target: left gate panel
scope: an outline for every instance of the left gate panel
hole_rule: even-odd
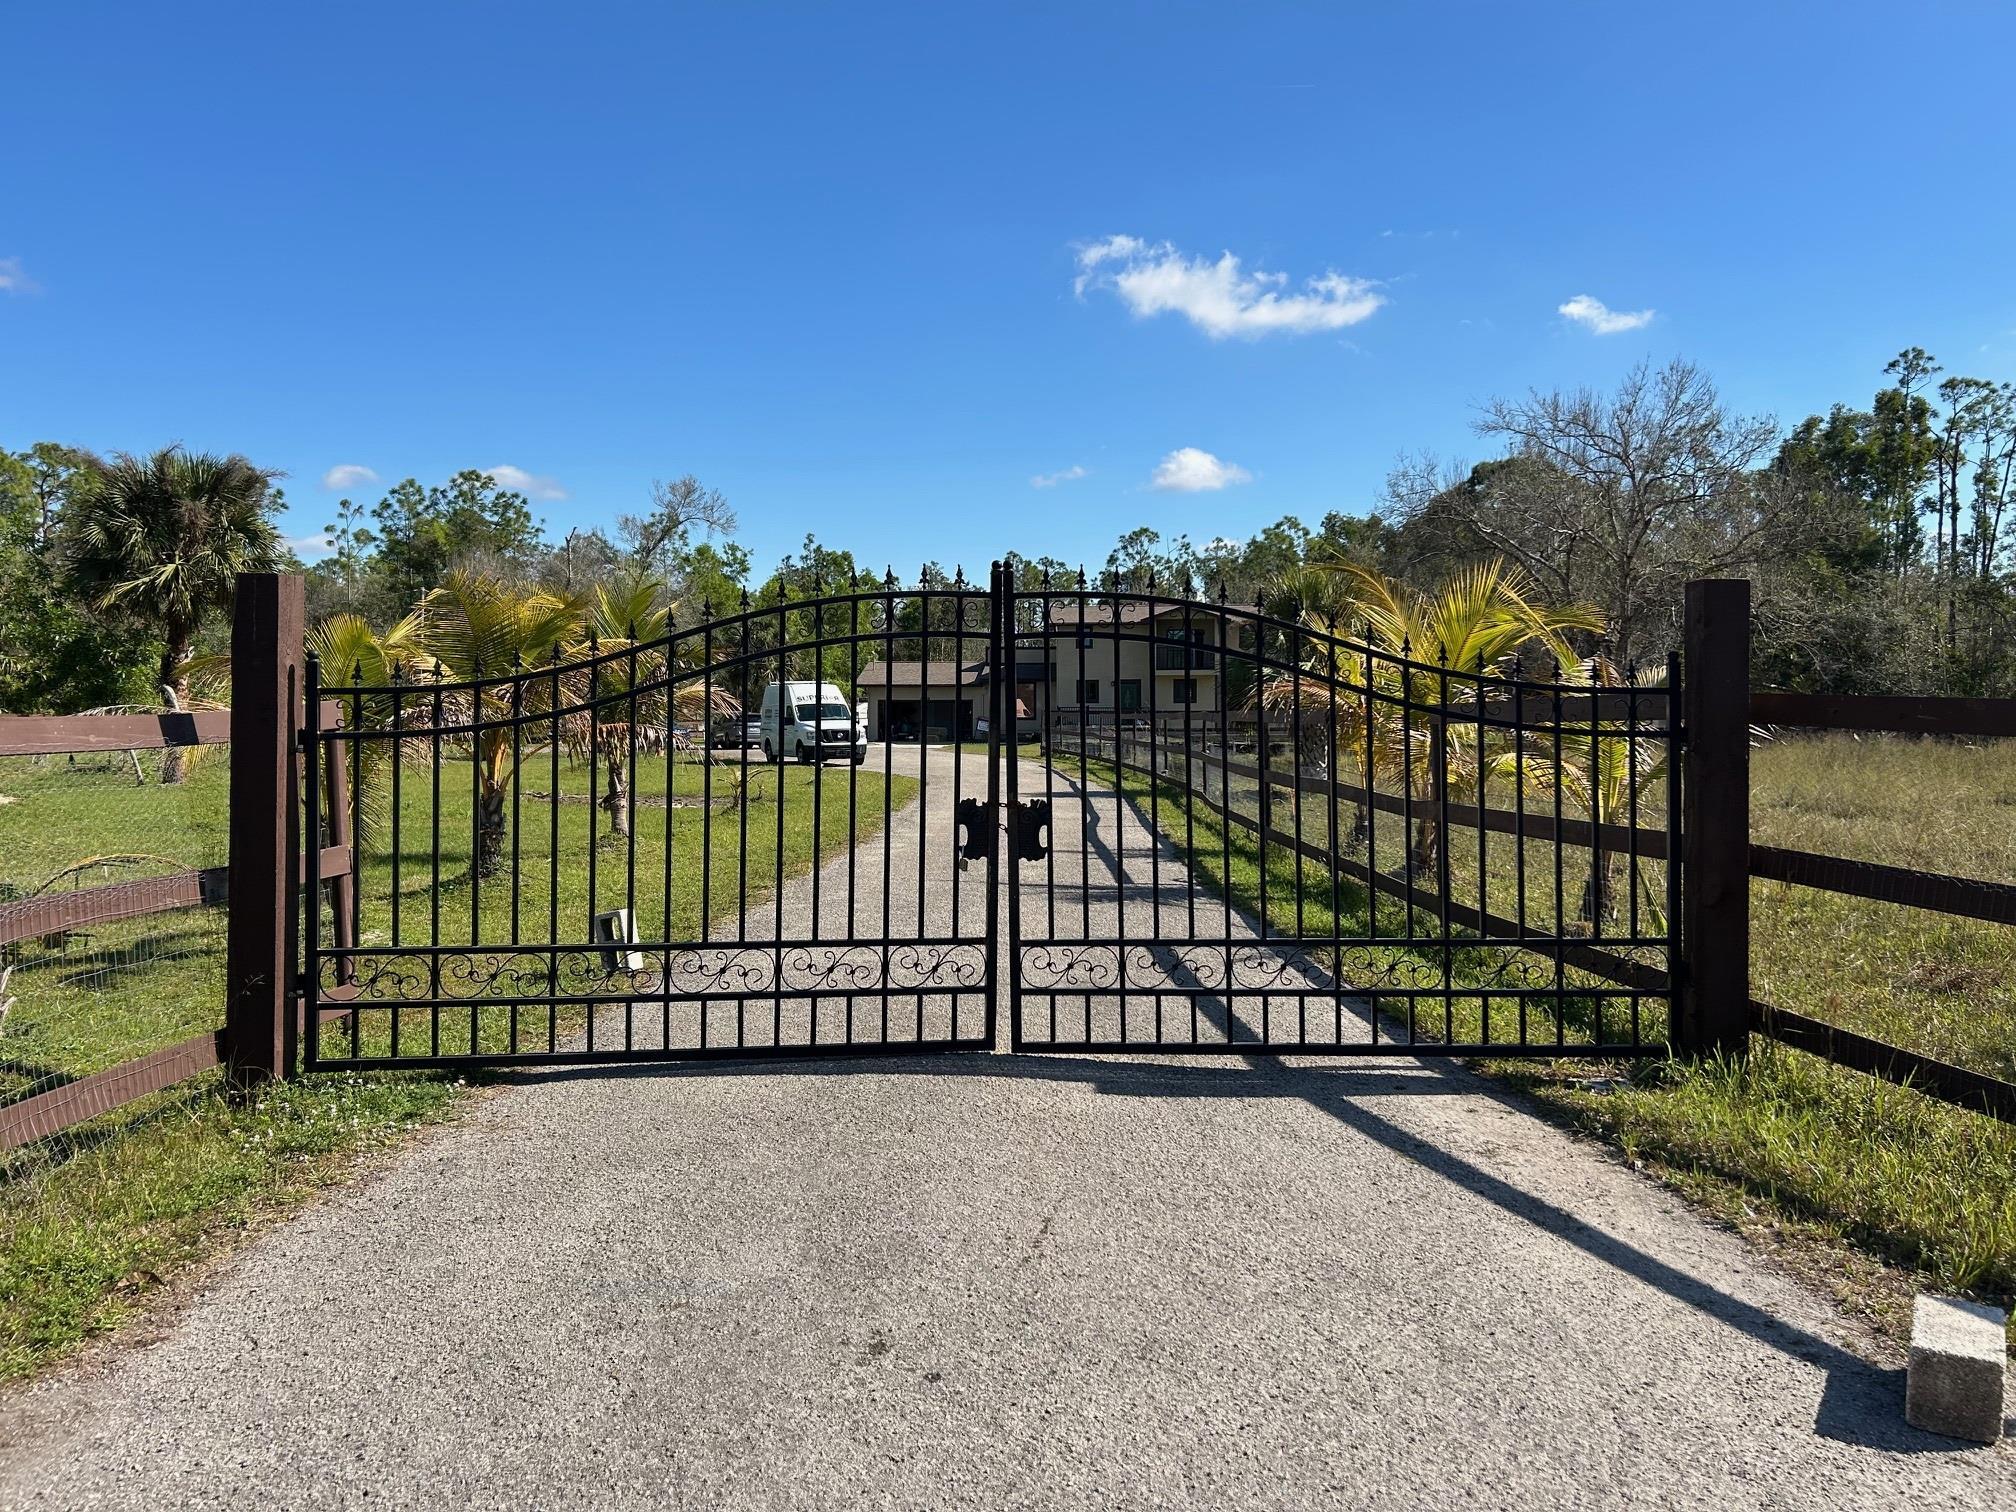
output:
[[[470,580],[435,592],[422,630],[402,639],[324,640],[309,668],[310,824],[354,837],[355,885],[305,889],[306,1064],[316,1068],[866,1053],[985,1047],[993,1042],[993,858],[961,864],[957,818],[962,801],[992,798],[984,741],[992,609],[989,592],[957,580],[916,588],[853,582],[837,593],[818,585],[683,621],[648,594],[601,593],[584,607]]]

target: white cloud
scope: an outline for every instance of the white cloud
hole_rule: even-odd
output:
[[[325,490],[338,491],[379,483],[379,475],[371,468],[362,464],[346,463],[333,466],[322,476],[322,486]]]
[[[1052,488],[1064,483],[1078,480],[1088,476],[1088,471],[1083,465],[1075,465],[1056,472],[1031,476],[1030,485],[1035,488],[1042,489]]]
[[[566,490],[557,480],[549,476],[533,474],[519,467],[508,465],[499,465],[484,470],[489,477],[501,487],[525,494],[529,499],[542,502],[565,500],[568,496]]]
[[[332,554],[335,548],[334,543],[325,531],[305,536],[284,538],[287,545],[304,561],[312,561]]]
[[[1214,491],[1250,481],[1252,476],[1246,469],[1223,460],[1210,453],[1195,447],[1183,447],[1168,453],[1157,466],[1149,482],[1154,490],[1185,492]]]
[[[27,273],[19,257],[0,258],[0,292],[11,293],[38,293],[40,287]]]
[[[1653,320],[1656,311],[1649,308],[1634,312],[1612,311],[1603,302],[1587,294],[1579,294],[1558,306],[1558,313],[1599,335],[1615,334],[1642,328]]]
[[[1133,236],[1117,235],[1079,247],[1074,290],[1081,298],[1088,288],[1110,288],[1139,318],[1177,312],[1214,339],[1233,337],[1253,339],[1272,334],[1301,334],[1346,328],[1367,319],[1386,302],[1372,282],[1331,271],[1307,280],[1301,292],[1288,292],[1286,274],[1243,271],[1239,258],[1227,250],[1215,261],[1187,255],[1166,242],[1152,245]]]

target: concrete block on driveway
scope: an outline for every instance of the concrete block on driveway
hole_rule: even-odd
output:
[[[1992,1443],[2001,1437],[2004,1417],[2006,1318],[2001,1309],[1953,1298],[1919,1295],[1915,1302],[1907,1381],[1906,1416],[1911,1426],[1952,1437]]]

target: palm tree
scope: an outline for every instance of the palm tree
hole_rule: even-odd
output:
[[[473,870],[480,876],[493,875],[502,860],[505,824],[505,804],[513,769],[515,720],[527,713],[559,683],[563,701],[569,699],[574,680],[556,665],[577,640],[585,608],[582,598],[517,587],[486,573],[456,569],[424,596],[415,612],[411,644],[426,660],[396,664],[437,681],[473,685],[440,698],[443,723],[466,726],[468,732],[450,738],[468,752],[478,771]],[[553,678],[512,676],[543,663],[554,664]],[[433,717],[431,704],[422,720],[401,719],[418,725]]]
[[[282,559],[282,543],[271,516],[277,504],[270,485],[279,474],[257,467],[242,456],[221,457],[170,446],[144,458],[121,453],[110,461],[87,459],[63,518],[61,554],[66,582],[99,611],[160,639],[158,682],[170,703],[186,703],[189,691],[186,665],[207,615],[230,607],[238,573],[273,570]],[[161,765],[163,782],[180,782],[186,767],[173,749]]]
[[[596,588],[583,618],[588,640],[570,648],[573,655],[595,658],[579,692],[594,711],[574,716],[567,724],[567,743],[583,759],[600,763],[604,791],[597,804],[608,814],[612,838],[628,837],[632,823],[632,797],[628,775],[632,749],[663,750],[670,741],[672,720],[737,712],[739,703],[726,688],[714,688],[710,705],[706,683],[696,680],[702,643],[692,636],[681,643],[674,634],[678,604],[664,597],[664,583],[648,576],[637,575]]]
[[[1563,799],[1579,808],[1593,823],[1629,825],[1632,800],[1664,771],[1669,752],[1667,741],[1654,737],[1632,739],[1626,722],[1593,719],[1581,726],[1565,724],[1556,732],[1527,732],[1523,751],[1503,750],[1491,759],[1492,774],[1521,779],[1530,790],[1552,796],[1557,786]],[[1598,832],[1591,871],[1583,883],[1577,918],[1594,932],[1618,913],[1615,878],[1618,853]],[[1570,670],[1565,680],[1598,689],[1664,686],[1664,669],[1631,677],[1605,657],[1596,656]],[[1654,903],[1654,920],[1663,923],[1663,914]]]
[[[1590,605],[1547,606],[1537,602],[1530,580],[1518,568],[1496,559],[1464,567],[1431,589],[1419,589],[1354,562],[1331,558],[1311,564],[1315,571],[1341,580],[1345,595],[1301,616],[1306,627],[1323,633],[1306,644],[1303,674],[1275,673],[1260,690],[1264,707],[1289,710],[1298,696],[1305,717],[1327,713],[1337,733],[1337,748],[1360,754],[1368,792],[1383,778],[1401,778],[1420,804],[1408,862],[1413,872],[1434,876],[1443,844],[1436,804],[1457,777],[1477,771],[1475,725],[1442,712],[1451,704],[1475,693],[1475,676],[1503,671],[1528,649],[1537,649],[1564,667],[1577,661],[1567,637],[1572,631],[1601,632],[1602,613]]]

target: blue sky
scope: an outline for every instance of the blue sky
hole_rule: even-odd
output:
[[[1370,505],[1399,453],[1485,454],[1467,427],[1492,394],[1613,380],[1638,358],[1693,357],[1739,406],[1789,417],[1867,395],[1897,348],[1921,343],[1953,369],[2016,377],[2016,119],[1997,80],[2016,51],[2016,8],[2001,4],[1595,6],[940,5],[70,4],[10,8],[0,140],[0,443],[234,449],[289,472],[290,534],[310,537],[332,514],[324,476],[340,464],[433,481],[462,466],[519,469],[551,531],[637,509],[650,479],[693,472],[728,493],[761,565],[813,532],[904,573],[926,558],[976,569],[1009,548],[1099,561],[1118,532],[1140,523],[1202,539]]]

